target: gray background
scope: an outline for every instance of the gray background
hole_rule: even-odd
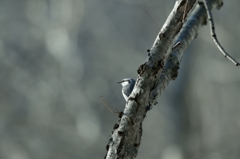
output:
[[[137,67],[144,62],[147,55],[147,51],[152,45],[158,33],[159,29],[145,12],[138,7],[139,5],[147,10],[161,27],[173,7],[175,1],[143,0],[0,0],[0,159],[88,159],[103,158],[106,152],[105,147],[114,124],[118,119],[116,114],[112,114],[105,108],[100,96],[102,95],[109,106],[113,109],[123,110],[125,102],[121,94],[121,87],[116,83],[125,77],[137,78]],[[239,69],[222,56],[212,41],[209,32],[209,28],[205,26],[199,33],[184,55],[180,68],[178,78],[169,85],[159,99],[159,103],[148,113],[143,124],[143,135],[137,159],[226,159],[235,159],[240,158],[240,111],[239,84],[240,78]],[[218,37],[223,45],[236,59],[240,60],[239,50],[240,34],[240,18],[239,1],[226,1],[221,11],[214,11],[214,15]]]

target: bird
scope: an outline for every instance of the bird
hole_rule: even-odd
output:
[[[127,101],[129,96],[131,93],[133,89],[135,84],[135,80],[131,78],[123,78],[125,79],[121,79],[123,80],[117,83],[120,83],[122,86],[122,93],[125,100]]]

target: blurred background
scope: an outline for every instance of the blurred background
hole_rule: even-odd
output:
[[[118,119],[117,115],[110,112],[105,108],[100,96],[102,95],[110,108],[114,109],[123,110],[125,103],[121,93],[121,86],[116,83],[125,77],[137,78],[137,67],[144,62],[147,56],[147,49],[150,49],[158,33],[159,29],[150,18],[138,5],[147,10],[161,27],[174,6],[175,0],[157,0],[18,0],[0,0],[0,159],[88,159],[103,158],[107,152],[105,148],[114,125]],[[137,158],[142,159],[235,159],[240,158],[240,76],[239,69],[222,56],[212,41],[209,31],[209,27],[205,26],[199,32],[198,36],[192,43],[184,55],[180,67],[178,78],[169,85],[159,98],[158,103],[147,115],[143,124],[143,134],[141,144]],[[216,31],[220,41],[228,52],[240,61],[239,47],[240,39],[240,12],[239,7],[240,1],[225,2],[221,10],[214,12]]]

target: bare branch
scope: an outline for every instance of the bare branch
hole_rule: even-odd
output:
[[[131,159],[136,157],[141,140],[142,132],[142,123],[150,107],[157,103],[157,98],[165,88],[171,80],[176,79],[178,72],[180,61],[184,52],[192,40],[196,37],[197,33],[201,26],[206,24],[206,11],[204,5],[197,5],[190,15],[189,12],[195,4],[196,0],[188,0],[188,4],[186,7],[186,0],[178,0],[156,39],[150,51],[146,62],[138,68],[138,77],[134,88],[125,106],[124,112],[119,121],[116,125],[107,145],[107,153],[105,157],[107,159],[114,159],[118,158]],[[212,9],[217,7],[218,0],[213,0],[209,7]],[[183,26],[182,20],[184,12],[189,17]]]
[[[211,36],[218,49],[219,49],[224,56],[226,58],[231,61],[235,65],[240,68],[240,63],[237,61],[231,56],[227,53],[218,40],[217,36],[215,32],[214,20],[213,19],[212,14],[210,10],[209,4],[207,3],[210,3],[206,0],[203,0],[204,5],[206,9],[208,18],[210,25],[210,30]],[[223,3],[222,0],[221,2],[220,0],[220,7]]]

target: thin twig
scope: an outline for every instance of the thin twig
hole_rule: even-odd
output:
[[[111,112],[114,113],[119,113],[117,114],[121,113],[116,109],[116,111],[113,111],[106,103],[102,95],[101,96],[102,102],[103,102],[105,107]]]
[[[214,42],[218,48],[224,56],[226,58],[231,61],[235,65],[240,68],[240,63],[237,61],[231,56],[227,53],[220,43],[217,38],[217,36],[215,32],[215,28],[214,23],[212,16],[212,14],[209,7],[207,0],[203,0],[203,2],[207,12],[208,19],[210,23],[210,28],[211,36]]]
[[[160,30],[160,26],[158,24],[150,14],[143,8],[139,5],[137,6],[142,9],[153,21]]]

